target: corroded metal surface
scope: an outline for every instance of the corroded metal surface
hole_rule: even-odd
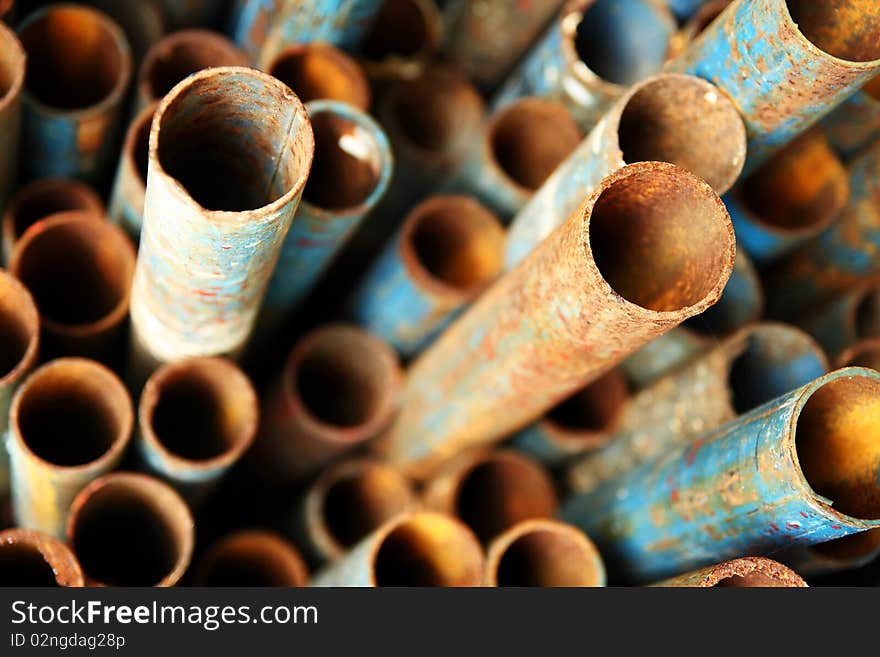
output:
[[[762,557],[743,557],[679,575],[652,585],[658,587],[807,587],[806,583],[801,576],[781,563]]]
[[[852,95],[821,121],[821,127],[832,147],[846,160],[853,158],[880,138],[880,75],[871,80],[859,91]]]
[[[880,374],[863,368],[845,368],[824,376],[745,415],[690,444],[674,450],[611,481],[591,493],[573,497],[564,504],[560,517],[584,529],[597,543],[605,559],[634,581],[654,580],[741,554],[765,554],[796,545],[809,545],[880,527],[880,494],[876,476],[880,455],[876,419],[880,410]]]
[[[0,531],[0,586],[9,587],[42,587],[49,586],[72,587],[82,587],[84,583],[83,573],[74,555],[62,541],[42,532],[19,528]]]
[[[875,287],[855,290],[838,296],[827,303],[803,315],[797,322],[799,326],[815,338],[833,360],[837,360],[842,352],[862,339],[880,336],[880,289]]]
[[[307,584],[309,576],[305,563],[295,547],[278,534],[263,529],[245,529],[235,531],[212,544],[195,566],[193,577],[193,586],[301,587]]]
[[[149,152],[149,138],[152,121],[159,102],[154,102],[140,111],[128,127],[120,156],[112,189],[107,213],[110,220],[123,228],[134,241],[139,241],[143,220]]]
[[[4,24],[0,23],[0,212],[4,208],[17,180],[22,108],[22,91],[25,75],[25,52],[15,33]]]

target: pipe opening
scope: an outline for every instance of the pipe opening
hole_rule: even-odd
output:
[[[300,104],[294,101],[286,87],[276,80],[249,68],[223,68],[203,71],[190,78],[160,111],[157,158],[165,171],[179,182],[194,200],[207,210],[240,212],[264,207],[296,189],[306,177],[313,149],[311,131]]]
[[[776,587],[780,585],[777,579],[766,574],[755,571],[744,575],[732,575],[718,581],[714,586],[717,587]]]
[[[553,408],[547,415],[548,419],[558,426],[568,430],[580,433],[604,433],[613,431],[618,423],[625,404],[629,397],[629,389],[625,378],[620,371],[615,368]]]
[[[880,530],[874,529],[854,534],[820,544],[813,545],[810,549],[821,555],[837,560],[848,562],[858,561],[870,558],[880,553]]]
[[[9,209],[12,219],[14,238],[18,239],[36,222],[51,215],[67,211],[80,210],[103,214],[103,205],[93,190],[84,184],[72,180],[58,179],[45,179],[33,183],[25,187],[13,198]]]
[[[378,61],[392,56],[404,58],[416,55],[426,48],[431,46],[429,19],[422,5],[415,0],[385,0],[375,18],[361,48],[361,54],[369,60]]]
[[[134,254],[126,237],[116,228],[97,217],[84,212],[58,214],[28,231],[19,244],[13,257],[11,269],[30,290],[42,317],[58,324],[70,326],[82,326],[99,322],[126,303],[134,267]]]
[[[880,380],[856,374],[831,380],[815,390],[805,404],[797,420],[796,435],[797,455],[806,480],[815,492],[830,500],[834,510],[859,519],[880,520],[880,488],[877,477],[880,466]]]
[[[25,83],[29,92],[41,103],[59,109],[76,109],[94,106],[121,89],[127,79],[130,60],[127,46],[120,31],[110,19],[100,12],[85,7],[64,6],[53,7],[26,23],[19,36],[27,53],[27,69]]]
[[[25,63],[22,51],[13,32],[0,26],[0,103],[2,103],[6,96],[16,87],[23,76],[23,71]]]
[[[880,59],[880,5],[874,0],[785,0],[792,19],[805,38],[822,51],[840,59],[856,62],[864,62]]]
[[[573,30],[574,47],[581,62],[602,79],[614,84],[628,86],[660,70],[665,60],[675,29],[675,23],[668,13],[644,0],[597,0],[589,5],[581,16],[579,8],[562,20],[576,26]]]
[[[725,210],[715,195],[678,168],[654,165],[615,179],[606,185],[595,202],[589,220],[589,240],[595,262],[602,276],[615,291],[630,302],[657,312],[679,310],[699,303],[716,288],[732,257],[730,229]]]
[[[865,367],[877,370],[880,369],[880,338],[876,337],[863,340],[845,351],[841,356],[841,366],[856,366]]]
[[[241,531],[222,540],[211,549],[204,559],[196,579],[196,584],[200,586],[225,587],[292,587],[303,586],[307,579],[307,572],[301,559],[292,546],[280,537],[266,531]]]
[[[582,135],[571,115],[564,107],[555,103],[536,99],[525,99],[505,108],[492,123],[489,136],[490,145],[495,160],[505,174],[519,186],[531,191],[537,190],[556,168],[574,149],[581,141]]]
[[[704,179],[719,193],[726,191],[738,177],[744,163],[745,151],[745,133],[742,120],[732,102],[721,92],[709,83],[694,77],[665,75],[646,83],[631,96],[624,106],[618,125],[618,141],[625,163],[648,161],[668,162],[682,167]]]
[[[506,548],[497,566],[496,578],[498,587],[519,587],[528,586],[551,587],[585,587],[601,585],[601,575],[598,571],[596,554],[582,537],[577,536],[577,530],[557,529],[548,526],[534,529],[518,537]]]
[[[38,320],[34,305],[26,289],[19,284],[8,274],[2,273],[0,277],[0,382],[11,374],[27,357],[32,343],[36,340],[39,329]]]
[[[444,284],[467,293],[480,289],[501,273],[503,266],[504,232],[496,217],[476,201],[465,197],[437,197],[419,206],[417,215],[404,236],[406,250],[411,249],[417,263],[433,277]]]
[[[59,587],[53,567],[40,551],[38,545],[27,543],[1,541],[0,546],[0,585],[7,587]]]
[[[320,99],[327,99],[345,102],[366,112],[369,106],[369,87],[365,77],[358,64],[342,52],[328,45],[312,43],[293,46],[282,52],[270,68],[270,73],[291,88],[304,103]]]
[[[880,289],[873,289],[864,293],[857,305],[855,313],[855,327],[856,333],[859,339],[869,338],[877,336],[880,336]]]
[[[463,475],[455,499],[455,514],[471,528],[482,542],[486,543],[505,530],[523,520],[554,516],[557,506],[557,496],[552,482],[547,474],[537,463],[520,456],[504,452],[489,455]]]
[[[482,551],[469,532],[454,520],[435,513],[418,513],[408,517],[397,525],[382,541],[374,560],[374,579],[377,586],[476,586],[480,584],[483,565]]]
[[[312,114],[311,119],[315,142],[315,153],[312,168],[302,197],[309,203],[318,207],[337,211],[357,207],[369,198],[379,183],[382,165],[382,148],[370,130],[329,110]]]

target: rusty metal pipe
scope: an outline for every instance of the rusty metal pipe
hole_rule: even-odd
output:
[[[397,357],[387,344],[363,330],[345,324],[332,324],[317,328],[298,341],[290,353],[279,379],[270,393],[264,397],[261,430],[253,450],[260,476],[284,484],[290,484],[313,473],[325,464],[373,437],[387,425],[396,410],[403,376]]]
[[[188,506],[171,487],[147,475],[127,472],[115,472],[100,477],[86,486],[73,501],[67,526],[67,541],[80,563],[89,586],[174,586],[189,566],[194,544],[194,521]]]
[[[17,180],[22,114],[22,91],[25,79],[26,59],[24,48],[14,32],[4,24],[0,23],[0,210],[4,209]]]
[[[152,122],[158,103],[154,102],[143,109],[136,116],[127,129],[110,197],[108,213],[109,220],[122,227],[135,242],[139,240],[143,219],[149,156],[149,138]]]
[[[651,585],[657,587],[807,587],[806,583],[800,575],[784,565],[770,559],[759,557],[744,557],[710,566],[665,580]]]
[[[150,472],[171,484],[193,508],[202,503],[253,442],[258,427],[259,415],[257,395],[248,377],[232,362],[222,358],[203,358],[176,361],[160,367],[146,382],[139,401],[137,450],[140,458]]]
[[[266,72],[280,80],[292,89],[303,103],[307,103],[316,100],[332,100],[344,102],[365,112],[369,110],[371,103],[370,85],[362,68],[356,61],[342,51],[326,43],[297,43],[282,50],[266,68]]]
[[[735,106],[712,85],[695,77],[664,74],[650,78],[635,86],[619,100],[590,134],[554,172],[516,215],[509,229],[506,262],[508,269],[519,262],[557,227],[563,223],[578,206],[599,184],[605,176],[626,164],[645,161],[669,162],[685,168],[703,178],[720,194],[725,192],[739,175],[745,156],[745,132]]]
[[[838,363],[840,367],[853,366],[867,367],[876,370],[880,369],[880,337],[874,336],[856,342],[853,346],[843,351],[838,358]]]
[[[851,159],[880,138],[880,74],[865,84],[860,91],[852,95],[821,121],[821,127],[834,150],[845,160]]]
[[[59,4],[51,5],[28,16],[17,29],[28,58],[23,101],[24,119],[21,163],[24,175],[31,178],[56,176],[78,178],[94,184],[101,184],[109,172],[115,157],[116,139],[125,94],[132,75],[131,53],[126,38],[117,24],[102,12],[80,5]]]
[[[796,324],[814,337],[822,346],[831,359],[838,360],[843,352],[860,341],[880,335],[880,287],[872,287],[855,290],[838,296],[827,303],[802,316]]]
[[[192,581],[195,586],[244,587],[301,587],[307,584],[309,577],[306,565],[294,546],[274,532],[256,529],[243,529],[226,536],[211,545],[196,566]]]
[[[485,586],[518,587],[528,586],[551,587],[600,587],[606,584],[605,570],[601,557],[590,539],[579,529],[558,521],[546,519],[536,519],[519,522],[493,540],[487,550]]]
[[[367,33],[360,49],[360,60],[369,78],[376,83],[398,79],[413,79],[422,73],[440,47],[443,40],[443,22],[434,0],[384,0]]]
[[[341,462],[324,470],[310,486],[294,511],[293,534],[309,558],[317,563],[339,559],[357,543],[396,515],[413,510],[418,506],[418,500],[410,484],[397,470],[377,460],[368,458],[356,458]]]
[[[41,532],[18,528],[0,531],[0,587],[82,587],[84,583],[82,571],[74,555],[66,545],[57,539]]]
[[[64,355],[89,357],[116,366],[121,360],[132,278],[135,266],[135,250],[123,231],[88,211],[77,210],[51,215],[31,226],[17,243],[10,262],[10,271],[26,285],[32,294],[40,313],[42,360]]]
[[[351,316],[360,324],[385,340],[406,358],[416,354],[450,323],[460,311],[501,273],[503,266],[504,230],[497,218],[473,198],[465,196],[431,196],[412,210],[398,233],[378,257],[351,294],[348,305]]]
[[[250,333],[278,254],[299,202],[314,154],[314,139],[306,111],[294,94],[277,79],[250,68],[220,67],[196,72],[177,85],[160,103],[151,128],[145,212],[131,302],[132,334],[131,362],[133,382],[142,381],[158,364],[191,356],[240,355]]]
[[[141,61],[151,46],[162,38],[166,31],[167,25],[166,17],[158,3],[153,0],[122,1],[118,0],[79,0],[78,4],[84,4],[92,7],[104,13],[114,20],[123,30],[130,46],[135,66]],[[41,0],[43,5],[52,4],[55,0]]]
[[[716,302],[733,268],[735,245],[730,222],[719,198],[705,182],[677,166],[654,161],[630,165],[608,176],[575,213],[522,264],[495,283],[411,365],[401,401],[401,414],[372,446],[409,474],[423,480],[444,461],[471,447],[490,444],[533,421],[570,394],[595,379],[645,343]]]
[[[559,517],[582,528],[596,541],[604,557],[631,580],[654,580],[747,552],[765,554],[795,545],[810,545],[880,527],[880,490],[876,475],[880,462],[880,436],[876,420],[880,411],[880,372],[862,368],[844,368],[826,375],[743,416],[693,442],[614,479],[590,493],[571,498],[563,506]]]
[[[134,420],[131,400],[127,391],[116,375],[96,362],[77,358],[61,358],[42,366],[29,376],[15,393],[10,410],[10,432],[8,440],[11,468],[13,510],[17,525],[42,531],[63,538],[70,503],[85,485],[118,465],[129,442]]]
[[[478,541],[467,527],[452,517],[433,512],[414,512],[399,516],[385,524],[356,545],[346,556],[318,572],[311,581],[311,586],[340,586],[363,587],[396,586],[440,586],[445,587],[480,586],[483,580],[484,556]]]

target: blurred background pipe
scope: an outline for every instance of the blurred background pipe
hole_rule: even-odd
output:
[[[650,0],[569,0],[556,20],[509,76],[491,102],[492,108],[499,108],[522,96],[548,97],[563,102],[584,130],[590,130],[614,101],[632,85],[660,71],[672,44],[676,29],[675,20],[664,6]]]
[[[711,349],[716,343],[716,337],[691,330],[685,326],[681,325],[653,339],[622,362],[620,366],[633,390],[642,390],[694,360]],[[737,251],[738,258],[742,251]]]
[[[683,21],[688,19],[695,15],[704,5],[709,4],[710,0],[666,0],[666,4],[678,19]]]
[[[759,267],[778,259],[804,241],[819,234],[837,219],[849,199],[849,187],[847,171],[834,153],[820,129],[813,129],[794,139],[738,184],[724,199],[734,226],[739,244]]]
[[[472,194],[507,223],[525,204],[532,195],[581,142],[582,134],[566,108],[557,102],[538,98],[522,98],[496,111],[486,124],[481,138],[475,141],[469,155],[462,163],[460,169],[440,187],[445,191],[454,191]]]
[[[322,466],[373,437],[387,425],[396,410],[403,376],[397,357],[387,344],[363,330],[344,324],[332,324],[317,328],[298,341],[288,357],[279,379],[263,400],[262,425],[253,452],[261,479],[286,486],[312,474]]]
[[[274,532],[257,529],[245,529],[233,532],[211,545],[196,566],[192,582],[196,586],[231,587],[302,587],[308,583],[309,575],[305,564],[295,547]]]
[[[36,180],[19,188],[11,198],[2,219],[3,262],[9,262],[17,242],[31,225],[53,214],[73,210],[84,210],[91,214],[100,216],[104,214],[104,204],[94,189],[84,183],[75,180],[59,178],[47,178]]]
[[[17,181],[22,108],[22,90],[25,78],[26,56],[22,45],[12,30],[0,22],[0,212],[5,207]]]
[[[222,358],[193,358],[167,364],[158,369],[148,380],[141,394],[139,405],[139,432],[137,444],[139,458],[150,472],[171,484],[193,508],[197,508],[219,483],[221,479],[251,445],[257,432],[259,415],[257,395],[248,377],[232,362]]]
[[[880,370],[880,337],[875,336],[861,340],[841,353],[838,360],[839,366],[853,366],[868,367],[876,370]]]
[[[55,176],[78,178],[96,185],[102,184],[110,172],[116,151],[116,139],[126,93],[132,74],[131,53],[126,39],[120,27],[106,15],[89,7],[63,4],[49,6],[30,15],[19,25],[18,32],[27,54],[27,71],[23,98],[24,120],[21,164],[24,176],[31,178]]]
[[[457,517],[471,528],[484,545],[489,543],[497,536],[521,521],[534,518],[552,517],[557,512],[558,500],[554,484],[549,475],[539,463],[513,450],[502,449],[491,452],[480,452],[461,456],[447,464],[424,486],[423,499],[424,507]]]
[[[360,60],[369,78],[377,84],[391,80],[412,79],[421,75],[441,46],[443,39],[443,22],[434,0],[384,0],[381,7],[364,39],[360,52]]]
[[[116,374],[95,362],[76,358],[62,358],[44,365],[28,377],[15,394],[10,410],[10,432],[8,446],[10,456],[13,506],[17,525],[44,531],[59,538],[63,537],[71,502],[85,485],[118,465],[129,442],[134,419],[131,398]]]
[[[149,153],[149,138],[152,121],[159,102],[153,102],[139,112],[128,127],[117,167],[116,174],[110,196],[108,215],[110,221],[122,227],[133,241],[138,242],[143,220]]]
[[[812,577],[856,569],[874,562],[880,555],[880,529],[873,529],[814,545],[793,548],[778,554],[777,557],[804,575]]]
[[[67,528],[67,541],[80,563],[88,586],[174,586],[189,566],[194,544],[194,520],[186,504],[171,487],[147,475],[125,472],[115,472],[100,477],[85,487],[72,503]]]
[[[82,587],[84,583],[82,571],[74,555],[64,543],[45,533],[21,528],[15,528],[0,531],[0,587]]]
[[[737,416],[806,384],[828,371],[828,361],[821,349],[808,335],[793,327],[778,323],[760,322],[746,327],[688,365],[666,376],[633,397],[623,410],[619,430],[611,436],[607,446],[575,462],[567,471],[568,489],[579,493],[592,491],[604,483],[682,446],[691,444],[702,435],[713,430]]]
[[[629,388],[621,369],[614,368],[552,408],[542,419],[514,436],[510,445],[549,466],[559,466],[577,456],[597,449],[607,444],[619,427],[623,411],[630,398]]]
[[[651,586],[663,587],[807,587],[806,582],[795,572],[782,564],[767,558],[757,557],[743,557],[679,575],[654,584]]]
[[[152,103],[160,100],[179,82],[191,74],[210,67],[231,66],[248,66],[247,56],[223,35],[204,29],[190,29],[171,33],[150,47],[139,68],[136,89],[135,112],[139,112]]]
[[[573,392],[595,379],[645,343],[715,303],[732,271],[735,249],[732,227],[719,198],[703,180],[672,164],[645,162],[627,166],[606,178],[592,196],[521,265],[496,282],[411,365],[401,401],[401,411],[390,428],[372,447],[414,478],[423,479],[445,461],[471,447],[489,444],[532,422]]]
[[[859,341],[880,335],[880,287],[869,287],[851,291],[837,296],[823,306],[814,309],[800,318],[797,324],[816,339],[832,360],[837,360],[842,352]]]
[[[17,243],[10,261],[10,271],[26,285],[33,296],[40,313],[41,339],[41,360],[45,361],[58,356],[80,356],[93,358],[117,369],[121,365],[132,278],[135,266],[135,250],[122,230],[88,211],[77,210],[51,215],[31,226]]]
[[[845,368],[828,374],[741,417],[697,441],[668,452],[656,460],[616,478],[591,493],[571,498],[564,504],[559,517],[584,529],[598,545],[604,558],[631,581],[654,580],[747,552],[768,553],[794,545],[809,545],[880,527],[880,491],[876,474],[880,465],[880,436],[876,420],[880,411],[880,372],[859,368]]]
[[[414,512],[399,516],[385,524],[360,542],[344,557],[318,572],[312,579],[311,586],[339,586],[362,587],[397,586],[440,586],[444,587],[481,586],[484,574],[484,555],[479,543],[469,529],[454,518],[436,512]]]
[[[745,157],[745,132],[734,105],[712,85],[695,77],[662,75],[650,78],[632,88],[608,113],[589,135],[555,171],[517,214],[508,231],[506,264],[509,269],[520,261],[570,215],[608,174],[627,164],[645,161],[671,162],[704,178],[721,195],[736,181]]]
[[[176,86],[160,103],[151,129],[145,212],[131,302],[132,333],[131,378],[137,387],[158,364],[190,356],[239,355],[250,333],[288,227],[296,211],[312,160],[315,142],[305,109],[285,85],[272,77],[250,68],[223,67],[198,71]],[[240,128],[229,131],[230,121]]]
[[[368,458],[356,458],[341,462],[324,470],[309,487],[294,512],[292,527],[298,545],[302,546],[307,556],[315,563],[335,560],[344,556],[345,552],[396,515],[416,509],[419,503],[410,483],[395,469],[377,460]]]
[[[15,0],[0,0],[0,19],[4,20],[11,23],[11,19],[14,14],[15,4]]]
[[[606,584],[605,570],[601,557],[590,539],[578,529],[570,525],[549,519],[536,519],[519,522],[493,540],[487,550],[485,586],[508,587],[537,586],[544,587],[600,587]]]
[[[865,84],[860,91],[856,92],[822,120],[821,127],[833,149],[845,160],[851,159],[880,138],[880,74]]]
[[[689,13],[675,37],[675,43],[670,49],[669,59],[675,58],[711,24],[733,0],[697,0],[703,4],[693,12]],[[674,7],[669,7],[675,12]]]
[[[466,196],[430,196],[410,213],[399,232],[379,256],[352,292],[348,305],[351,316],[360,324],[386,341],[405,357],[413,356],[429,343],[457,316],[459,312],[501,273],[503,264],[504,230],[497,218],[474,199]]]
[[[290,87],[303,103],[319,100],[332,100],[344,102],[364,112],[369,110],[371,103],[370,85],[362,68],[356,61],[342,51],[328,44],[318,42],[291,45],[280,52],[266,68],[266,72],[280,80]]]
[[[736,0],[677,58],[667,65],[667,70],[697,75],[713,82],[734,100],[744,120],[748,136],[748,155],[745,170],[751,172],[777,150],[815,123],[880,71],[880,5],[870,0]]]

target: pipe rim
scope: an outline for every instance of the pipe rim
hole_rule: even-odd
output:
[[[816,45],[802,32],[792,17],[786,0],[774,0],[781,5],[780,12],[784,26],[796,34],[802,45],[807,51],[818,59],[825,59],[839,67],[863,71],[875,71],[880,64],[880,57],[872,60],[861,61],[849,60],[838,57],[826,52]],[[729,6],[724,12],[732,11]],[[737,2],[730,6],[738,6]]]
[[[371,104],[372,96],[369,84],[363,71],[359,64],[343,51],[328,43],[320,42],[309,42],[289,45],[281,50],[266,68],[266,72],[278,78],[273,72],[284,62],[289,58],[313,54],[330,61],[345,73],[354,88],[353,96],[359,97],[358,102],[347,102],[348,105],[355,107],[364,113],[368,113]],[[315,98],[309,101],[305,101],[306,105],[323,100],[334,100],[345,103],[345,100],[329,98]]]
[[[30,529],[17,527],[0,530],[0,544],[23,545],[34,549],[42,556],[46,563],[54,572],[57,585],[61,587],[84,587],[84,576],[79,563],[72,551],[65,543],[46,533]]]
[[[9,272],[0,269],[0,286],[9,286],[20,303],[19,308],[26,316],[24,322],[32,327],[24,354],[12,369],[0,378],[0,387],[8,386],[19,380],[33,367],[37,360],[40,340],[40,317],[35,301],[25,285]]]
[[[27,54],[16,32],[0,21],[0,41],[4,50],[8,50],[15,61],[15,74],[12,79],[9,89],[0,98],[0,112],[5,112],[10,105],[23,95]]]

